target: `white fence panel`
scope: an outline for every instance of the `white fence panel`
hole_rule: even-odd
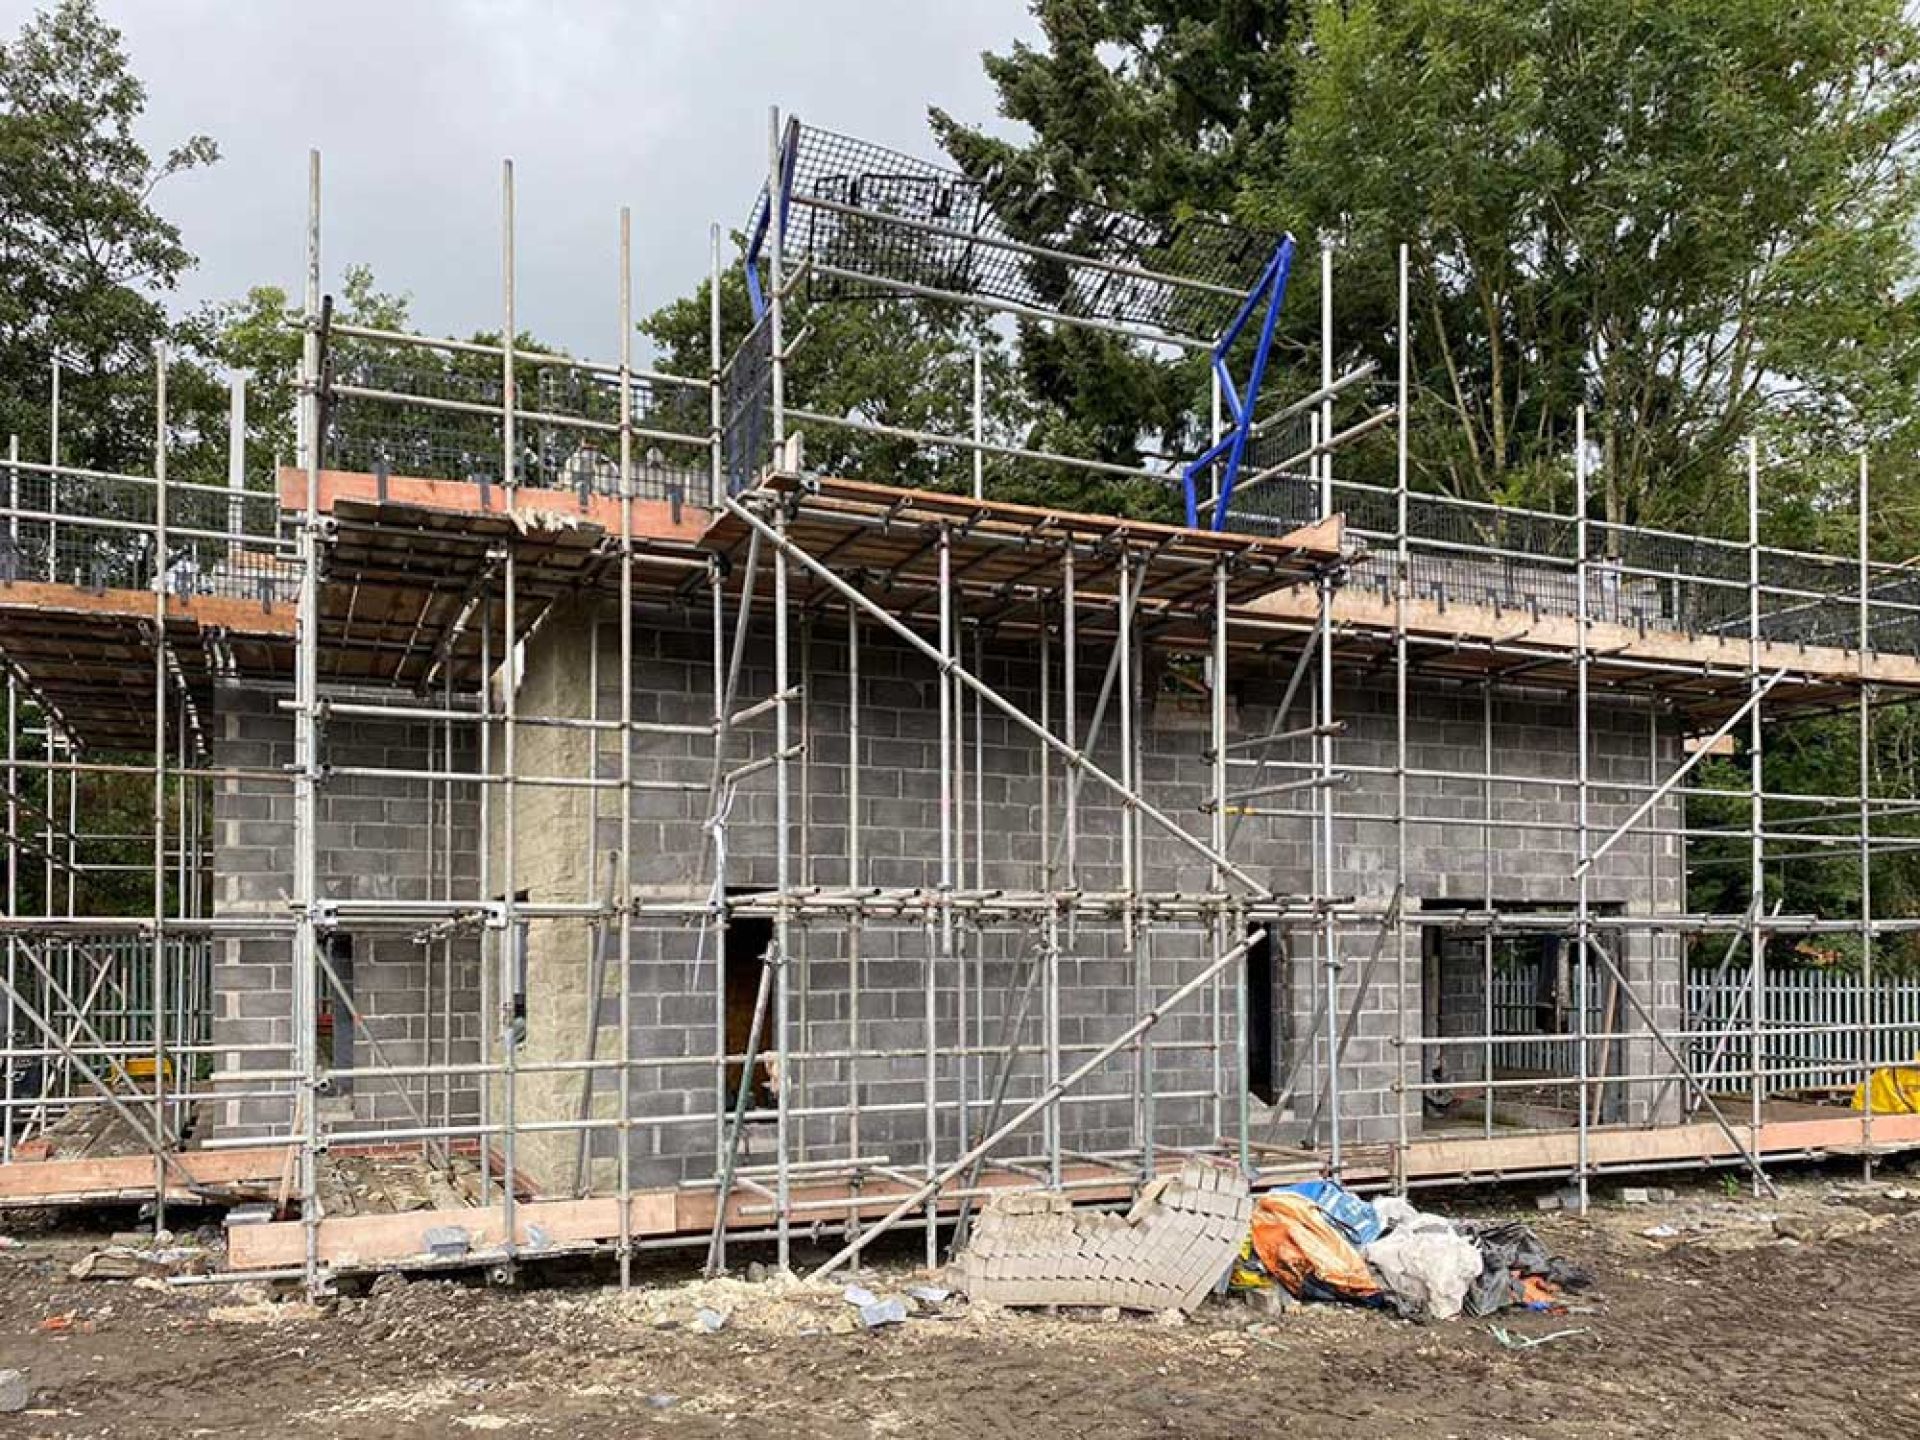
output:
[[[1768,1093],[1845,1088],[1857,1084],[1869,1068],[1912,1062],[1920,1053],[1920,978],[1876,979],[1870,989],[1858,975],[1775,965],[1764,973],[1762,1065]],[[1685,1046],[1692,1072],[1736,1090],[1749,1086],[1752,1063],[1752,1018],[1747,1002],[1748,971],[1738,967],[1716,988],[1711,971],[1689,971],[1686,982]],[[1575,1046],[1568,1040],[1541,1038],[1542,1015],[1537,976],[1531,968],[1496,968],[1491,1006],[1493,1035],[1534,1037],[1494,1040],[1491,1053],[1495,1069],[1572,1076],[1578,1066]],[[1604,1028],[1602,988],[1595,975],[1589,1002],[1589,1026],[1595,1032]],[[1615,1018],[1617,1030],[1640,1028],[1625,1006]],[[1572,1011],[1564,1019],[1571,1030]]]
[[[1763,1072],[1769,1093],[1856,1086],[1869,1068],[1912,1061],[1920,1051],[1920,979],[1876,980],[1869,989],[1858,974],[1769,966],[1764,973],[1761,1015]],[[1688,972],[1686,997],[1689,1064],[1697,1075],[1718,1077],[1736,1088],[1750,1082],[1753,1017],[1748,1003],[1749,971],[1739,968],[1716,987],[1711,972]]]

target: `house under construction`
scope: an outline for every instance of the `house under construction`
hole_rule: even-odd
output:
[[[1875,917],[1867,878],[1895,801],[1845,795],[1770,791],[1763,764],[1769,726],[1815,712],[1858,713],[1920,695],[1920,589],[1867,556],[1865,465],[1858,554],[1790,553],[1758,543],[1759,458],[1751,456],[1744,537],[1682,536],[1590,520],[1582,439],[1570,512],[1518,511],[1409,491],[1407,262],[1402,255],[1398,374],[1336,373],[1330,260],[1323,254],[1321,373],[1306,381],[1268,366],[1296,246],[1199,218],[1173,226],[1033,197],[805,126],[775,123],[745,262],[756,324],[724,354],[715,284],[710,373],[689,379],[635,365],[625,215],[610,275],[618,358],[600,363],[516,346],[511,169],[505,175],[503,344],[445,341],[344,323],[321,292],[319,165],[313,162],[297,465],[208,487],[168,480],[164,355],[151,474],[93,473],[20,441],[7,457],[0,577],[8,768],[3,1204],[265,1202],[267,1217],[230,1230],[233,1268],[308,1279],[356,1269],[674,1246],[831,1239],[838,1263],[900,1225],[938,1239],[982,1195],[1021,1186],[1114,1203],[1193,1152],[1235,1158],[1259,1186],[1329,1172],[1362,1189],[1724,1165],[1764,1178],[1770,1161],[1920,1145],[1920,1116],[1850,1109],[1788,1085],[1779,1057],[1813,1035],[1854,1081],[1913,1052],[1916,1025],[1863,1002],[1845,1020],[1785,1018],[1767,998],[1770,933],[1857,932],[1870,997],[1876,944],[1914,922]],[[954,305],[1213,357],[1216,442],[1183,468],[1143,470],[1034,450],[985,431],[937,435],[809,408],[788,384],[801,289],[818,303]],[[1861,914],[1691,913],[1688,842],[1739,843],[1755,897],[1770,865],[1812,847],[1861,867]],[[1185,505],[1181,524],[997,500],[986,464],[1154,482]],[[954,459],[949,490],[810,469],[806,441],[840,429],[887,436]],[[1689,955],[1707,955],[1736,1004],[1705,1029],[1684,1004]],[[1341,479],[1343,454],[1397,436],[1392,486]],[[132,856],[152,903],[102,914],[87,899]],[[1689,828],[1687,800],[1724,796],[1747,818],[1738,831]],[[1732,751],[1744,787],[1706,786],[1699,762]],[[131,835],[126,795],[151,798]]]

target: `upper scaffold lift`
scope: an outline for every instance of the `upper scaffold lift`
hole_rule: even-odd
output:
[[[1067,196],[1027,174],[999,165],[976,176],[788,119],[779,141],[779,237],[784,266],[814,300],[913,297],[1092,330],[1150,344],[1208,353],[1231,423],[1202,455],[1155,478],[1182,484],[1187,525],[1201,524],[1196,486],[1211,467],[1220,466],[1219,495],[1210,528],[1223,529],[1226,505],[1247,449],[1295,249],[1294,238],[1256,233],[1207,216],[1154,219]],[[751,397],[762,369],[755,344],[770,305],[764,268],[775,213],[763,184],[750,224],[744,274],[756,324],[730,386],[736,400]],[[1255,317],[1259,318],[1244,385],[1234,381],[1228,359]]]

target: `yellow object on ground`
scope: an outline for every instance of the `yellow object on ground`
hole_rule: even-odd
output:
[[[128,1081],[151,1081],[155,1070],[155,1061],[152,1056],[129,1057],[118,1068],[119,1078]],[[164,1063],[164,1075],[170,1082],[174,1077],[173,1061],[170,1056]]]
[[[1884,1067],[1873,1072],[1870,1078],[1872,1110],[1878,1114],[1920,1114],[1920,1064],[1906,1066]],[[1867,1083],[1855,1087],[1851,1101],[1851,1108],[1862,1111],[1867,1110]]]

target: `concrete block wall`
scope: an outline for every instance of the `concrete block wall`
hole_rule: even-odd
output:
[[[1024,924],[959,925],[950,957],[916,916],[862,924],[821,917],[794,926],[791,988],[793,1048],[835,1054],[793,1068],[794,1137],[803,1156],[883,1155],[907,1167],[926,1163],[926,969],[936,968],[932,1080],[942,1102],[968,1097],[976,1132],[997,1076],[995,1060],[1034,963],[1034,937]],[[1415,774],[1408,781],[1409,907],[1487,899],[1482,827],[1441,823],[1491,806],[1494,898],[1503,905],[1570,905],[1576,837],[1524,826],[1573,818],[1574,713],[1562,698],[1502,690],[1491,698],[1494,767],[1561,780],[1553,789]],[[697,925],[658,917],[636,921],[631,938],[632,1152],[636,1184],[671,1184],[713,1173],[721,1032],[716,958]],[[865,624],[860,698],[861,884],[932,889],[940,878],[939,690],[930,664]],[[1394,702],[1391,686],[1340,683],[1336,765],[1360,767],[1338,798],[1331,875],[1317,878],[1310,790],[1263,803],[1292,814],[1244,819],[1233,847],[1236,862],[1281,894],[1322,891],[1385,907],[1395,882]],[[1125,1148],[1137,1135],[1136,1066],[1153,1069],[1153,1137],[1166,1146],[1207,1143],[1232,1126],[1234,975],[1161,1023],[1148,1056],[1125,1051],[1062,1107],[1064,1145],[1080,1152]],[[848,884],[849,696],[844,618],[795,623],[795,738],[808,742],[793,770],[794,881],[828,887]],[[1214,939],[1195,923],[1155,922],[1131,946],[1118,923],[1087,920],[1062,932],[1060,1025],[1066,1071],[1205,964]],[[962,865],[968,886],[1034,888],[1043,867],[1041,747],[1003,715],[967,696]],[[524,1065],[619,1055],[617,938],[572,918],[528,923]],[[700,735],[635,735],[635,793],[632,886],[640,898],[706,899],[708,741]],[[424,784],[332,778],[322,791],[321,869],[329,895],[427,894]],[[1400,987],[1410,994],[1409,1033],[1421,1029],[1419,929],[1402,952],[1388,936],[1339,1074],[1344,1136],[1361,1143],[1421,1129],[1419,1097],[1395,1089],[1426,1066],[1398,1046]],[[533,903],[601,900],[620,833],[613,793],[522,783],[513,787],[517,837],[512,887]],[[527,715],[617,715],[617,633],[610,606],[584,598],[553,614],[527,645],[518,704]],[[227,782],[216,801],[216,883],[223,911],[283,910],[291,869],[291,783]],[[215,959],[215,1036],[225,1068],[277,1068],[288,1059],[291,965],[283,943],[228,940]],[[654,611],[636,624],[635,718],[704,726],[712,711],[712,638],[706,613]],[[1205,726],[1160,683],[1158,661],[1147,666],[1140,756],[1146,797],[1197,835],[1207,834]],[[1279,1138],[1297,1140],[1328,1069],[1313,1011],[1329,970],[1316,931],[1286,934],[1274,961],[1276,1073],[1301,1061],[1294,1110]],[[424,973],[408,936],[355,935],[355,983],[393,1062],[422,1057]],[[1409,761],[1415,771],[1482,769],[1487,715],[1481,690],[1423,684],[1412,692]],[[1596,867],[1594,903],[1642,915],[1681,908],[1679,842],[1635,837]],[[1594,709],[1591,760],[1595,782],[1657,778],[1678,759],[1673,729],[1627,703]],[[741,781],[727,825],[727,884],[739,891],[775,883],[775,780],[770,768]],[[265,695],[222,695],[215,763],[279,767],[291,762],[291,724]],[[519,775],[619,775],[617,740],[525,724],[515,734]],[[1122,813],[1112,794],[1090,780],[1082,788],[1077,881],[1088,891],[1120,886]],[[330,760],[425,767],[427,735],[418,725],[334,722],[327,741]],[[1638,993],[1665,1025],[1679,1022],[1678,942],[1626,935],[1618,953]],[[1275,729],[1289,661],[1235,666],[1229,706],[1236,737]],[[582,1077],[517,1075],[515,1109],[522,1127],[571,1122],[582,1106]],[[1211,880],[1205,861],[1148,825],[1143,889],[1201,892]],[[1024,642],[981,647],[981,674],[1032,715],[1040,710],[1036,649]],[[516,1135],[517,1163],[549,1191],[570,1187],[577,1137],[534,1127]],[[1345,1019],[1379,938],[1376,926],[1337,929],[1335,1015]],[[478,947],[466,941],[456,962],[457,1060],[479,1054]],[[1005,1086],[1010,1108],[1040,1091],[1043,1011],[1037,989],[1022,1018],[1023,1047]],[[457,787],[456,894],[477,895],[478,786]],[[222,1114],[223,1133],[258,1133],[289,1124],[288,1102],[232,1102]],[[753,636],[737,705],[771,692],[771,638]],[[354,1123],[395,1124],[399,1099],[375,1082],[355,1087]],[[1588,817],[1597,837],[1625,819],[1641,796],[1597,791]],[[729,766],[772,753],[771,714],[735,734]],[[496,889],[505,892],[504,787],[493,787],[490,847]],[[613,1177],[619,1133],[608,1124],[591,1137],[594,1184]],[[1079,686],[1084,733],[1106,658],[1089,645]],[[1111,774],[1122,770],[1112,711],[1092,755]],[[1296,777],[1308,749],[1281,747],[1261,782]],[[941,1112],[932,1149],[950,1158],[962,1143],[957,1115]],[[616,1078],[598,1076],[590,1114],[615,1121]],[[1061,825],[1066,781],[1057,758],[1049,766],[1054,825]],[[767,1156],[772,1125],[750,1125],[747,1162]],[[1622,1046],[1636,1071],[1657,1064],[1651,1040]],[[610,967],[597,1003],[589,985],[597,945]],[[459,1087],[458,1114],[478,1109],[477,1086]],[[463,734],[455,766],[473,764],[472,738]],[[1256,783],[1251,768],[1235,767],[1229,788]],[[504,731],[496,725],[490,752],[504,765]],[[1039,1145],[1038,1121],[1014,1145]]]
[[[421,899],[441,895],[450,863],[453,894],[470,897],[475,890],[478,801],[472,785],[454,785],[450,858],[438,788],[425,781],[331,776],[320,786],[317,864],[322,898]],[[213,883],[215,916],[289,916],[294,860],[293,727],[276,694],[254,687],[224,687],[215,698],[213,765],[274,773],[219,780],[215,785]],[[368,1030],[357,1034],[335,995],[335,1057],[356,1066],[419,1064],[440,1057],[446,1005],[452,1001],[452,1062],[469,1064],[479,1057],[478,952],[471,938],[423,948],[408,927],[346,923],[340,928],[352,956],[346,981]],[[293,1064],[293,960],[288,941],[229,937],[214,942],[212,1035],[219,1070],[286,1070]],[[396,1128],[415,1124],[412,1107],[440,1114],[444,1083],[367,1077],[345,1077],[321,1100],[321,1112],[333,1130]],[[428,769],[430,755],[427,728],[417,723],[334,719],[327,726],[326,758],[332,765]],[[215,1104],[214,1128],[222,1137],[284,1135],[295,1122],[292,1085],[283,1096],[229,1099]],[[476,1114],[477,1087],[456,1079],[449,1099],[456,1122]],[[453,767],[471,769],[475,741],[470,726],[463,738],[456,729]],[[256,1092],[268,1087],[251,1081],[223,1089]]]
[[[860,932],[859,1036],[851,1034],[851,944],[843,921],[795,923],[792,1015],[795,1050],[906,1052],[859,1060],[820,1059],[795,1066],[794,1133],[804,1153],[846,1155],[857,1086],[860,1149],[908,1166],[925,1161],[925,968],[939,941],[914,921],[869,921]],[[1408,783],[1409,906],[1487,898],[1481,828],[1440,824],[1491,801],[1494,899],[1504,905],[1570,906],[1577,837],[1522,826],[1574,818],[1575,728],[1571,705],[1553,697],[1498,691],[1491,702],[1494,767],[1562,781],[1550,788],[1415,775]],[[636,1053],[661,1063],[636,1088],[646,1119],[634,1140],[641,1184],[710,1175],[718,1076],[709,1058],[719,1047],[713,958],[693,929],[658,923],[636,930],[633,978]],[[928,662],[864,626],[861,660],[861,883],[932,889],[940,880],[938,690]],[[794,627],[794,733],[808,748],[792,765],[796,884],[847,884],[848,694],[844,621]],[[1204,964],[1213,942],[1197,925],[1148,926],[1133,956],[1117,924],[1085,922],[1063,943],[1061,1001],[1065,1070]],[[997,1046],[1028,971],[1031,939],[1018,924],[960,928],[953,959],[939,958],[933,1037],[935,1093],[979,1105],[995,1080],[993,1063],[960,1051]],[[1040,747],[1001,714],[968,699],[965,794],[970,827],[977,780],[986,824],[961,844],[967,883],[1023,889],[1040,883]],[[1234,979],[1168,1018],[1154,1035],[1155,1137],[1165,1145],[1206,1143],[1230,1125]],[[1388,939],[1341,1068],[1343,1132],[1352,1142],[1389,1140],[1400,1128],[1398,985],[1410,991],[1409,1036],[1420,1032],[1418,926],[1403,954]],[[638,635],[634,706],[640,719],[700,723],[711,713],[711,639],[701,617],[648,616]],[[640,895],[703,898],[704,790],[637,795],[634,882]],[[1340,796],[1329,892],[1384,906],[1393,891],[1394,790],[1391,774],[1361,774]],[[1304,1118],[1327,1073],[1313,1010],[1327,971],[1318,934],[1297,929],[1276,959],[1278,1071],[1301,1055],[1296,1118],[1281,1138],[1304,1138]],[[1205,733],[1178,704],[1143,702],[1142,770],[1148,799],[1204,836]],[[1409,764],[1416,770],[1481,770],[1486,718],[1479,688],[1414,691]],[[1624,843],[1595,868],[1595,906],[1652,915],[1681,907],[1679,842],[1668,838]],[[1594,781],[1647,779],[1675,763],[1676,736],[1641,708],[1624,705],[1594,711],[1591,764]],[[1315,889],[1315,850],[1303,800],[1287,798],[1295,816],[1246,819],[1233,846],[1236,860],[1282,894]],[[1134,1054],[1125,1053],[1064,1107],[1065,1144],[1080,1151],[1127,1147],[1135,1135]],[[738,890],[775,883],[774,775],[767,769],[741,782],[727,825],[728,884]],[[1340,684],[1338,763],[1389,770],[1395,761],[1391,689]],[[1078,879],[1088,890],[1119,887],[1121,814],[1111,795],[1089,781],[1082,793]],[[1665,1026],[1679,1020],[1679,951],[1627,935],[1618,953],[1637,991]],[[710,760],[701,737],[636,737],[635,772],[643,781],[706,779]],[[1235,673],[1231,711],[1238,736],[1276,728],[1285,666]],[[984,648],[982,676],[1032,714],[1039,711],[1037,658],[1024,644]],[[1209,880],[1205,862],[1149,828],[1144,889],[1202,891]],[[1379,937],[1375,926],[1339,929],[1336,1012],[1344,1021]],[[1039,998],[1024,1019],[1025,1044],[1006,1088],[1013,1105],[1041,1088]],[[1595,791],[1588,816],[1596,838],[1628,817],[1639,793]],[[767,715],[735,734],[729,766],[771,754],[774,722]],[[755,636],[737,704],[771,692],[770,642]],[[602,617],[599,714],[616,712],[613,632]],[[571,623],[552,644],[580,682],[588,670]],[[588,949],[567,945],[555,994],[576,986]],[[1121,770],[1111,711],[1093,758],[1112,774]],[[936,1154],[957,1153],[958,1118],[943,1112],[936,1126]],[[1091,662],[1079,679],[1084,728],[1101,678]],[[749,1126],[748,1156],[765,1156],[771,1124]],[[602,809],[601,854],[617,846],[617,821]],[[1063,812],[1064,777],[1051,766],[1055,825]],[[602,1175],[616,1153],[610,1133],[595,1140]],[[1408,1130],[1420,1131],[1419,1096],[1407,1095]],[[1626,1044],[1644,1070],[1651,1041]],[[617,773],[616,756],[605,747],[598,773]],[[533,658],[527,685],[545,684]],[[1254,783],[1241,768],[1229,786]]]
[[[1033,938],[1023,923],[959,928],[952,959],[917,920],[869,922],[860,930],[860,1036],[853,1038],[850,941],[844,921],[818,920],[795,928],[795,1048],[894,1052],[857,1062],[819,1060],[795,1070],[804,1110],[794,1132],[822,1153],[846,1153],[852,1122],[846,1115],[857,1086],[861,1151],[911,1166],[926,1162],[926,969],[930,950],[937,958],[933,1069],[936,1094],[949,1105],[966,1092],[978,1125],[995,1081],[995,1063],[961,1051],[998,1046],[1032,964]],[[860,730],[861,884],[934,890],[940,879],[939,691],[928,663],[866,625],[862,630]],[[1119,924],[1084,920],[1062,939],[1060,1024],[1066,1071],[1126,1025],[1139,1010],[1189,977],[1211,945],[1196,926],[1152,926],[1130,952]],[[830,887],[847,883],[849,696],[845,624],[821,622],[793,642],[796,679],[804,672],[806,760],[793,762],[794,824],[804,829],[794,880]],[[998,711],[967,702],[964,793],[968,831],[961,848],[967,883],[1026,889],[1039,884],[1042,852],[1039,745]],[[1164,1144],[1200,1144],[1214,1137],[1215,1054],[1193,1048],[1211,1039],[1212,1006],[1174,1013],[1154,1033],[1155,1133]],[[715,1050],[712,990],[692,984],[690,936],[673,947],[664,938],[635,976],[636,991],[660,997],[662,1024],[642,1042],[683,1055]],[[649,623],[635,691],[656,720],[700,719],[709,711],[706,634]],[[705,796],[642,795],[647,834],[636,861],[636,884],[650,893],[691,894],[689,858],[699,853]],[[1121,1148],[1133,1143],[1132,1053],[1117,1058],[1062,1107],[1065,1144],[1080,1151]],[[741,783],[727,829],[729,884],[742,890],[775,883],[775,777],[765,770]],[[1203,832],[1204,736],[1187,725],[1143,737],[1149,791]],[[1077,853],[1080,884],[1095,891],[1120,885],[1121,816],[1111,794],[1085,786]],[[987,681],[1037,714],[1039,678],[1031,646],[988,647],[981,666]],[[1145,846],[1149,888],[1205,888],[1208,866],[1163,835],[1149,834]],[[1042,1087],[1041,1000],[1035,995],[1023,1020],[1024,1049],[1006,1084],[1009,1111]],[[704,749],[645,737],[636,742],[639,773],[653,779],[706,770]],[[711,1135],[692,1125],[694,1147],[645,1157],[657,1179],[710,1174]],[[772,691],[769,644],[759,636],[746,663],[740,705]],[[736,735],[729,764],[771,754],[774,722],[767,716]],[[951,1158],[960,1146],[959,1118],[948,1110],[936,1120],[935,1153]],[[1121,769],[1111,712],[1094,758],[1113,774]],[[1091,665],[1082,678],[1084,726],[1101,678]],[[1051,762],[1055,824],[1064,810],[1064,772]],[[685,1108],[712,1110],[710,1073]],[[977,793],[986,821],[972,834]],[[750,1139],[760,1154],[770,1141],[755,1129]],[[1038,1144],[1039,1122],[1021,1139]]]
[[[1571,910],[1578,896],[1577,712],[1569,700],[1543,692],[1429,685],[1409,687],[1406,839],[1409,907],[1474,906],[1492,899],[1508,909]],[[1336,765],[1356,767],[1353,788],[1339,792],[1339,809],[1356,817],[1335,823],[1332,892],[1385,906],[1395,883],[1395,781],[1395,711],[1394,690],[1387,686],[1339,686],[1333,716],[1347,727],[1336,744]],[[1596,699],[1589,712],[1589,841],[1594,847],[1633,814],[1647,792],[1608,786],[1657,784],[1680,760],[1678,729],[1639,699]],[[1393,962],[1379,966],[1340,1080],[1349,1132],[1362,1139],[1387,1138],[1396,1114],[1393,1084],[1399,1068]],[[1588,895],[1595,915],[1668,916],[1684,909],[1684,866],[1678,837],[1635,835],[1602,857],[1592,869]],[[1676,936],[1630,931],[1601,934],[1640,1002],[1664,1030],[1681,1024],[1681,956]],[[1481,1034],[1483,1002],[1477,973],[1447,987],[1432,1035]],[[1338,935],[1338,1013],[1344,1018],[1378,932]],[[1632,1074],[1664,1073],[1665,1056],[1650,1037],[1620,1041],[1616,1062]],[[1437,1065],[1448,1083],[1475,1071],[1445,1046],[1430,1046],[1406,1071],[1430,1076]],[[1407,947],[1397,955],[1412,997],[1422,995],[1419,928],[1411,926]],[[1644,1119],[1658,1086],[1629,1086],[1622,1118]],[[1311,1019],[1313,979],[1297,965],[1296,1017]],[[1648,823],[1669,830],[1680,823],[1679,801],[1657,805]],[[1487,783],[1467,777],[1491,771],[1540,778],[1553,784]],[[1307,1059],[1314,1086],[1324,1086],[1323,1046]],[[1623,998],[1619,1029],[1643,1030]],[[1409,1001],[1410,1031],[1422,1021],[1422,1005]],[[1421,1105],[1409,1095],[1408,1112],[1416,1132]],[[1310,959],[1325,972],[1317,947]]]

